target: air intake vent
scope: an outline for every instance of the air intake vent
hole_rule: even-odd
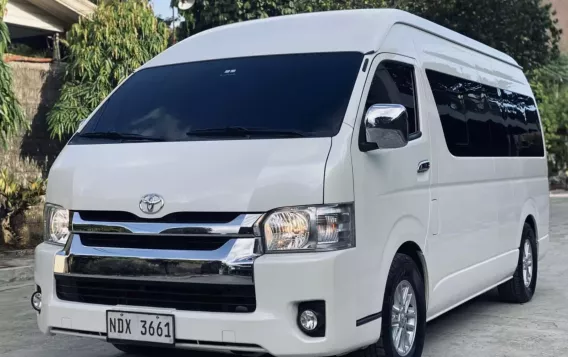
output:
[[[198,236],[152,235],[114,234],[102,234],[82,233],[79,235],[82,245],[89,247],[124,248],[143,249],[172,250],[185,250],[208,251],[216,250],[220,248],[229,241],[232,237],[202,236]]]
[[[66,275],[56,275],[56,294],[60,300],[113,306],[120,305],[166,308],[172,308],[180,310],[237,313],[250,313],[256,310],[256,301],[254,285],[226,285],[189,283],[155,282],[121,279],[116,279],[81,277]]]

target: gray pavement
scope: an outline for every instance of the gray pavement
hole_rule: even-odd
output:
[[[552,202],[551,223],[552,242],[549,254],[540,266],[538,286],[533,301],[522,306],[502,303],[497,300],[494,292],[487,293],[428,324],[424,357],[466,357],[525,357],[532,356],[547,357],[568,356],[568,286],[566,282],[568,278],[568,198],[553,198]],[[61,336],[53,337],[44,336],[36,329],[35,314],[29,307],[29,297],[33,288],[31,283],[16,285],[0,284],[0,357],[29,357],[33,356],[52,357],[110,357],[123,355],[102,341]],[[185,352],[181,355],[216,357],[221,355]]]
[[[0,287],[8,283],[12,283],[16,282],[29,280],[33,278],[33,253],[32,249],[27,251],[22,251],[6,252],[0,251]]]

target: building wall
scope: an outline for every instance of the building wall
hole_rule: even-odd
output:
[[[568,0],[550,0],[550,1],[557,12],[557,17],[559,21],[558,26],[563,29],[563,34],[561,44],[561,50],[568,53]]]
[[[38,30],[44,30],[50,33],[59,32],[63,32],[66,24],[61,20],[51,15],[44,10],[41,9],[24,0],[9,0],[6,9],[6,14],[4,20],[7,24],[21,26],[25,28],[30,28]]]
[[[63,66],[49,63],[37,63],[9,62],[13,72],[14,88],[16,96],[21,104],[30,123],[31,129],[22,133],[11,140],[7,150],[0,146],[0,168],[7,168],[10,172],[15,173],[19,180],[32,180],[40,176],[46,178],[49,168],[62,148],[63,144],[50,138],[47,128],[46,116],[58,97],[60,88],[62,84]],[[18,233],[23,245],[33,246],[34,242],[39,242],[42,238],[42,205],[31,209],[26,215],[25,221],[20,224],[21,229]]]

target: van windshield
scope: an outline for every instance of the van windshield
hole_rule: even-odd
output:
[[[97,112],[80,133],[73,138],[72,143],[143,141],[167,141],[272,138],[303,137],[330,137],[339,133],[364,54],[356,52],[338,52],[332,53],[277,55],[215,60],[148,68],[135,73],[115,92]]]

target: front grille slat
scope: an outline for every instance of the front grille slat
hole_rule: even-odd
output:
[[[198,237],[184,236],[152,235],[116,234],[106,234],[80,233],[81,242],[84,246],[91,247],[120,248],[146,249],[169,250],[184,250],[207,251],[217,250],[233,238],[231,237],[218,237],[196,236]]]
[[[126,293],[132,291],[127,289],[102,288],[98,287],[95,288],[81,287],[82,291],[85,290],[91,290],[102,291],[112,293]],[[212,298],[211,294],[205,294],[174,292],[167,292],[168,295],[177,295],[185,297],[191,296],[192,297],[203,297]],[[251,297],[247,295],[233,295],[223,294],[223,298],[240,299],[248,299]],[[63,284],[62,283],[58,284],[58,285],[63,293],[67,289],[77,289],[76,285]],[[150,292],[149,290],[148,294],[165,294],[162,292]]]
[[[118,279],[81,277],[69,275],[56,275],[56,293],[60,300],[107,305],[126,305],[165,308],[171,308],[188,311],[227,312],[253,312],[256,308],[256,299],[254,285],[223,285],[188,283],[142,281],[131,281]]]
[[[160,218],[143,218],[129,212],[117,211],[77,211],[80,215],[82,219],[95,222],[137,222],[160,223],[227,223],[238,217],[239,213],[235,212],[178,212],[172,213]]]
[[[250,305],[254,304],[250,297],[245,297],[237,299],[233,298],[230,300],[225,297],[214,297],[210,296],[208,300],[192,299],[190,302],[200,304],[216,304],[239,305]],[[131,296],[135,294],[128,294],[131,292],[126,292],[129,300],[145,300],[143,301],[149,300],[166,303],[184,303],[187,299],[172,299],[169,293],[165,294],[161,294],[164,296],[152,296],[146,293],[144,297]],[[97,298],[101,297],[101,293],[97,294],[96,291],[85,292],[82,288],[80,292],[76,293],[65,291],[65,288],[61,288],[60,293],[63,295],[70,297],[75,294],[79,294],[85,298]],[[114,298],[108,294],[109,298]],[[151,293],[156,295],[159,293]]]

